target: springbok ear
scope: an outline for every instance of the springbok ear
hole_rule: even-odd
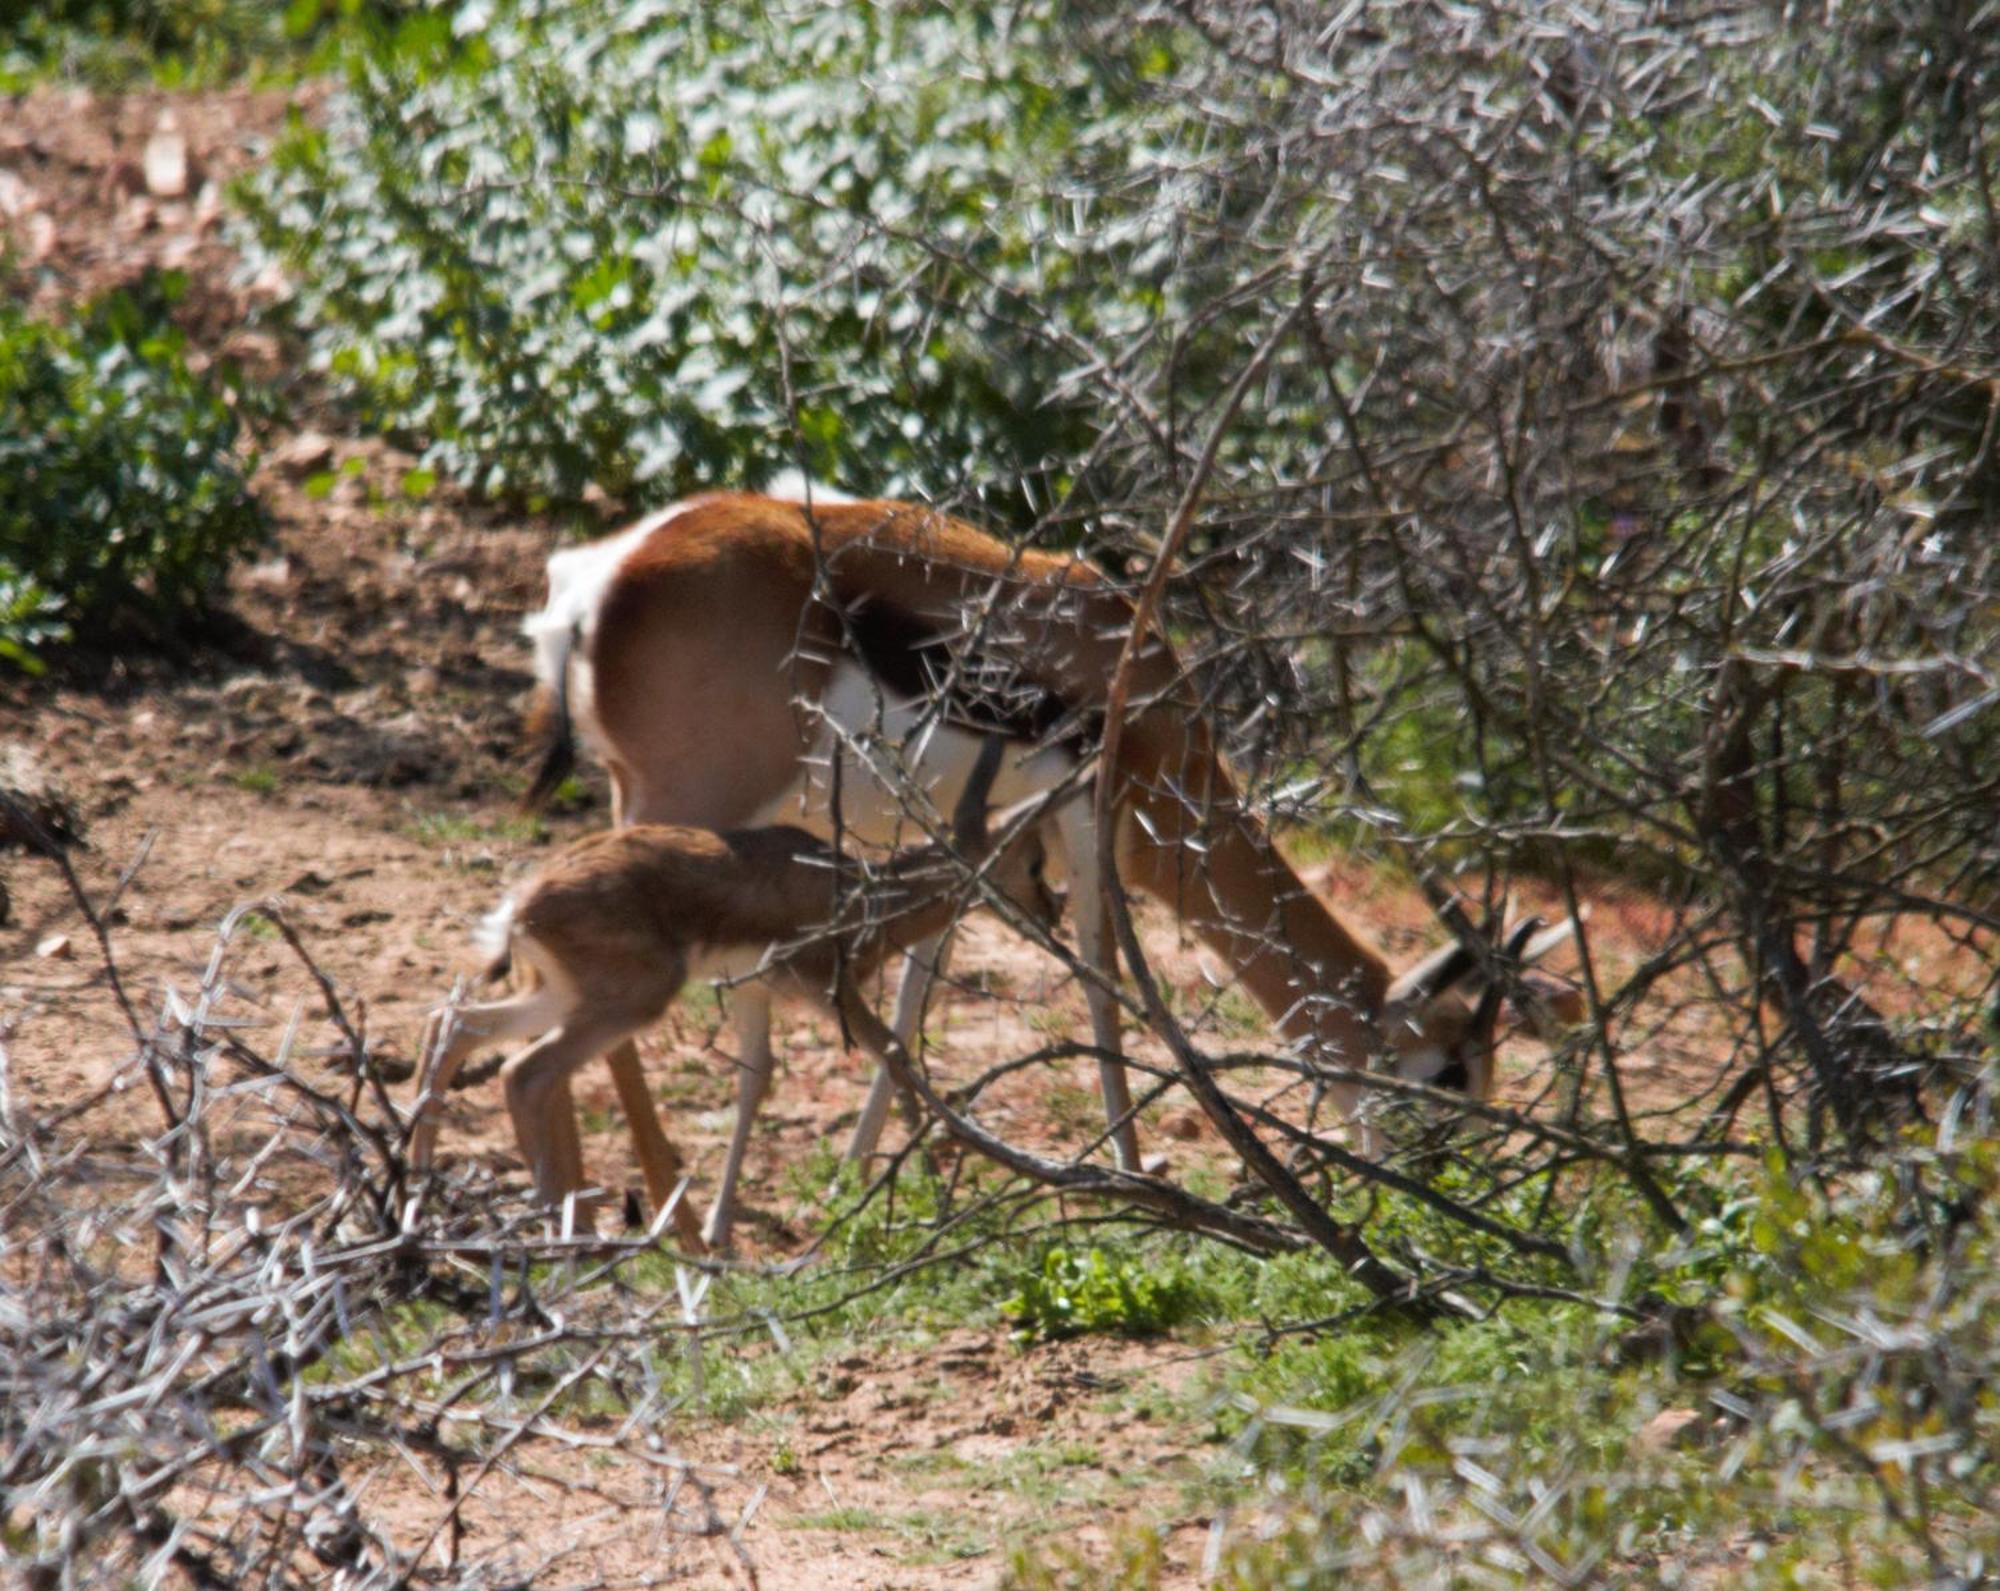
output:
[[[1389,1007],[1416,1006],[1427,1004],[1468,976],[1476,968],[1476,956],[1462,943],[1454,941],[1431,953],[1407,970],[1390,985],[1385,1002]]]
[[[1540,929],[1525,940],[1517,952],[1521,965],[1531,965],[1579,934],[1580,919],[1588,914],[1588,906],[1581,908],[1578,917],[1569,917],[1552,926],[1539,928],[1539,919],[1529,919]]]
[[[1429,954],[1394,980],[1384,1002],[1390,1008],[1424,1005],[1476,973],[1479,958],[1463,943],[1455,940]],[[1531,965],[1578,933],[1578,919],[1569,918],[1549,928],[1539,916],[1530,916],[1511,929],[1496,953],[1520,967]],[[1488,1006],[1499,998],[1495,987],[1484,988],[1475,1018],[1486,1018],[1489,1024],[1497,1014],[1497,1004],[1489,1014]]]
[[[1500,949],[1500,955],[1503,962],[1523,962],[1527,957],[1527,948],[1544,929],[1543,920],[1537,916],[1530,916],[1517,925],[1507,936]]]
[[[1491,1047],[1504,992],[1502,980],[1496,979],[1485,983],[1473,1016],[1471,1032],[1483,1047]],[[1524,964],[1525,949],[1542,929],[1542,919],[1531,916],[1516,926],[1498,949],[1498,956],[1502,966],[1510,964],[1517,969]]]

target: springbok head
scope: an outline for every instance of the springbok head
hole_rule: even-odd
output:
[[[1380,1023],[1398,1076],[1437,1087],[1458,1089],[1479,1100],[1491,1095],[1498,1018],[1506,992],[1503,979],[1483,976],[1482,959],[1498,969],[1522,970],[1574,935],[1577,926],[1572,918],[1548,929],[1539,917],[1529,917],[1513,927],[1484,959],[1471,945],[1466,932],[1408,969],[1389,988]]]

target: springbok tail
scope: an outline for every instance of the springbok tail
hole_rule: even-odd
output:
[[[530,732],[544,743],[542,762],[520,805],[525,812],[541,811],[577,768],[575,730],[569,702],[570,658],[579,638],[578,628],[572,624],[553,636],[537,637],[547,667],[540,670],[544,680],[530,723]]]

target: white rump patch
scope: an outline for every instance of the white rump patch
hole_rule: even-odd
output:
[[[534,644],[536,677],[544,686],[553,687],[560,660],[573,631],[580,639],[579,651],[587,651],[606,588],[628,557],[656,531],[701,500],[700,495],[668,506],[643,517],[624,530],[585,545],[559,550],[548,558],[549,596],[544,608],[523,620],[523,631]],[[806,502],[809,489],[811,500],[832,504],[859,500],[833,487],[808,482],[799,471],[784,471],[767,494],[783,501]]]
[[[803,503],[809,501],[831,503],[851,503],[861,500],[837,488],[811,481],[800,471],[795,468],[781,472],[766,489],[766,495],[782,501]]]
[[[497,962],[508,949],[511,940],[516,907],[516,896],[510,892],[499,904],[483,917],[473,932],[472,939],[475,947],[490,965]]]
[[[543,685],[553,687],[558,663],[571,632],[576,632],[586,646],[592,635],[604,592],[622,563],[655,531],[688,508],[695,499],[690,499],[646,515],[623,531],[582,546],[556,551],[548,560],[549,599],[543,609],[526,617],[522,629],[536,647],[536,676]]]

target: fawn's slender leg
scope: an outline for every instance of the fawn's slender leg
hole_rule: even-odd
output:
[[[447,1016],[452,1026],[444,1049],[432,1059],[419,1079],[416,1120],[411,1136],[409,1154],[411,1169],[420,1175],[431,1167],[445,1095],[458,1071],[476,1049],[549,1032],[562,1018],[561,1005],[545,984],[499,1000],[468,1005]]]

